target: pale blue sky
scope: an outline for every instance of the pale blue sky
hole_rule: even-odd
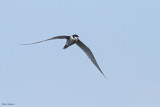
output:
[[[1,39],[0,46],[1,51],[0,60],[0,103],[15,103],[14,107],[96,107],[160,107],[160,25],[160,0],[76,0],[0,0],[0,35]],[[102,70],[107,75],[108,79],[107,81],[98,70],[91,62],[80,48],[74,45],[66,50],[62,50],[66,40],[56,40],[29,46],[21,46],[20,43],[28,43],[49,38],[58,35],[71,35],[75,33],[79,35],[81,40],[92,50]]]

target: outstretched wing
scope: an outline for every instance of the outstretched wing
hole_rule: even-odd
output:
[[[79,40],[75,43],[87,54],[87,55],[89,58],[93,63],[105,77],[106,77],[100,68],[91,50],[83,43]]]
[[[50,40],[57,39],[69,39],[71,37],[69,36],[58,36],[54,37],[44,40],[32,43],[26,44],[20,44],[23,45],[30,45],[39,43]]]

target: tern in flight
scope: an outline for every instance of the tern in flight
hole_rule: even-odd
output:
[[[58,36],[54,37],[44,40],[32,43],[26,44],[21,44],[24,45],[30,45],[39,43],[50,40],[59,39],[66,39],[66,43],[64,47],[62,48],[65,49],[72,45],[76,43],[86,54],[92,62],[99,70],[104,76],[105,78],[106,76],[105,75],[100,68],[91,50],[83,43],[79,40],[79,36],[76,34],[75,34],[71,36],[64,36],[66,35],[62,36]]]

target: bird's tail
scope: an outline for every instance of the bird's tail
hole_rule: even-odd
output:
[[[69,46],[66,45],[62,48],[65,49],[69,47]]]

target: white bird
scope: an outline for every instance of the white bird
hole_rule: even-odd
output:
[[[86,54],[92,62],[99,70],[104,76],[106,78],[105,74],[103,73],[98,64],[91,50],[83,43],[79,40],[79,36],[76,34],[75,34],[71,36],[64,36],[66,35],[62,36],[58,36],[54,37],[44,40],[32,43],[26,44],[21,44],[24,45],[30,45],[39,43],[50,40],[57,39],[66,39],[66,43],[64,47],[62,48],[65,49],[72,45],[76,43]]]

